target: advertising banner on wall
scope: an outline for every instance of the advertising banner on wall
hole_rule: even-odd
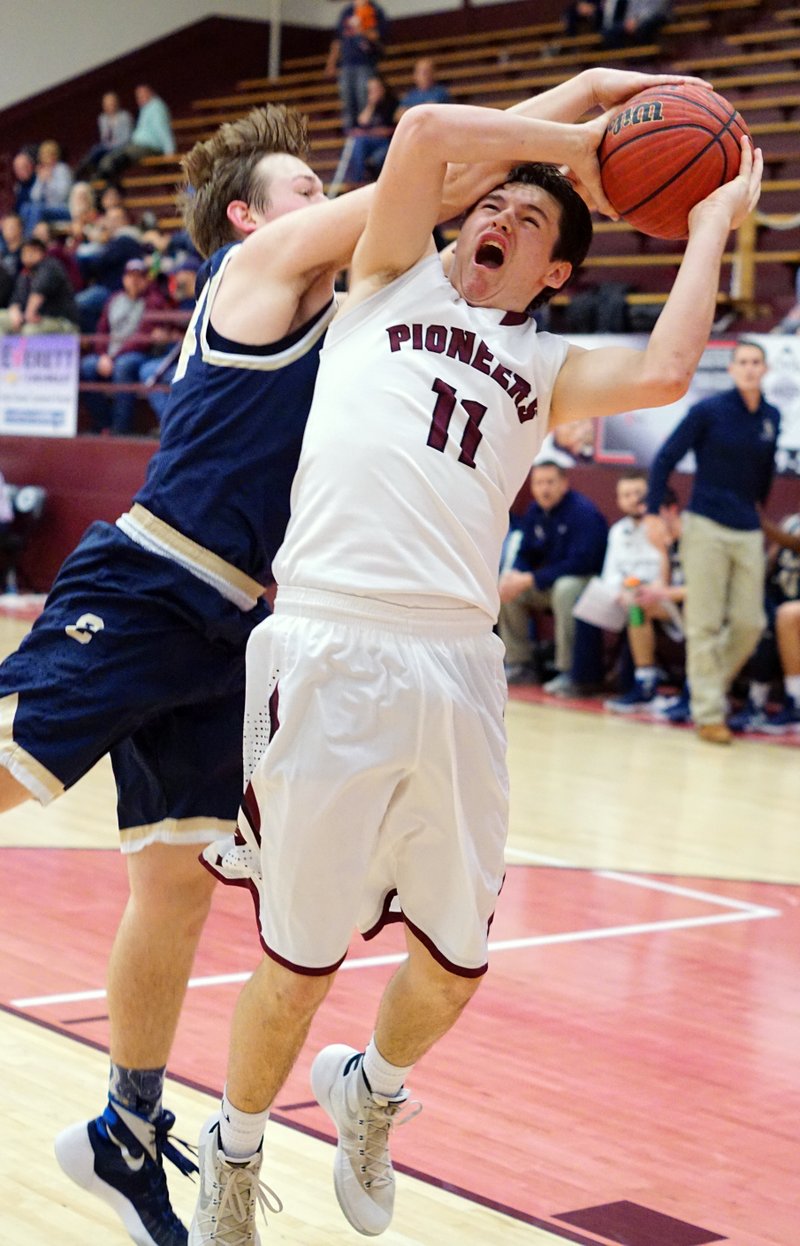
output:
[[[77,431],[78,395],[79,338],[75,336],[0,336],[0,434],[57,437],[75,436]]]
[[[665,407],[638,410],[595,421],[579,421],[558,431],[550,446],[565,453],[575,461],[649,467],[660,446],[693,404],[732,385],[727,369],[734,341],[711,341],[704,353],[687,395],[679,401]],[[800,336],[753,334],[746,338],[765,349],[768,365],[763,385],[765,397],[781,411],[781,429],[776,460],[777,472],[800,477]],[[618,335],[569,335],[569,341],[588,349],[611,345],[644,348],[648,339],[644,336]],[[679,466],[680,471],[693,471],[693,456],[689,455]]]

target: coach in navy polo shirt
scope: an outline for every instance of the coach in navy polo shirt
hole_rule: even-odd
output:
[[[553,462],[543,462],[533,466],[531,477],[532,502],[523,518],[511,568],[501,573],[499,585],[500,598],[499,633],[506,646],[506,673],[510,684],[537,682],[530,628],[531,610],[552,608],[555,626],[555,663],[559,673],[556,679],[569,680],[574,640],[573,607],[591,576],[599,572],[603,564],[608,526],[602,514],[587,497],[570,488],[565,468]]]
[[[728,370],[735,386],[694,405],[660,450],[651,468],[648,512],[657,513],[670,472],[690,449],[695,452],[696,470],[689,506],[684,513],[681,552],[686,584],[687,673],[690,687],[692,716],[701,738],[714,743],[728,743],[732,737],[726,723],[726,694],[733,678],[754,650],[764,626],[763,597],[765,562],[758,507],[765,502],[771,486],[780,420],[779,410],[764,400],[761,388],[767,366],[765,354],[760,345],[743,340],[736,345]]]

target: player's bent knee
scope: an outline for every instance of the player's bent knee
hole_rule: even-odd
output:
[[[135,903],[153,913],[167,912],[175,922],[182,916],[201,921],[205,919],[213,896],[215,880],[198,860],[197,845],[178,845],[153,844],[126,857],[131,897]]]

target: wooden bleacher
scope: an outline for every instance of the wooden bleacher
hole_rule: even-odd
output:
[[[641,47],[603,51],[603,62],[713,74],[713,83],[741,110],[757,142],[764,148],[769,172],[763,187],[770,211],[791,213],[800,181],[800,145],[794,140],[800,130],[800,95],[796,65],[800,58],[800,32],[790,25],[800,19],[800,9],[772,12],[764,0],[710,0],[675,5],[673,21],[663,28],[658,41]],[[445,35],[435,39],[406,41],[388,46],[380,68],[398,94],[410,85],[415,57],[426,52],[437,58],[437,75],[456,101],[502,107],[561,82],[570,74],[597,61],[598,35],[566,36],[560,22],[542,22],[508,29]],[[180,151],[213,133],[218,125],[270,100],[293,102],[309,116],[312,162],[324,180],[331,180],[341,153],[340,106],[336,81],[324,75],[324,53],[285,60],[279,79],[242,79],[230,94],[194,100],[191,114],[173,121]],[[648,239],[622,222],[598,221],[594,249],[586,264],[586,276],[615,273],[632,288],[628,295],[631,305],[662,302],[680,256],[681,245]],[[726,254],[726,271],[737,275],[737,297],[744,308],[757,308],[764,274],[771,274],[767,285],[781,282],[789,288],[793,266],[800,262],[800,251],[781,245],[789,240],[762,226],[751,236],[751,254],[743,257],[738,247]],[[127,203],[135,210],[152,210],[166,228],[176,227],[175,188],[180,179],[178,156],[146,158],[124,181]],[[554,302],[559,307],[570,301],[567,293]],[[741,282],[743,265],[751,276]]]
[[[779,27],[766,30],[739,32],[725,36],[725,43],[732,46],[745,47],[761,44],[779,42],[787,40],[797,39],[798,35],[797,29],[792,27],[784,28]]]
[[[694,73],[699,70],[718,69],[733,69],[752,64],[756,54],[760,65],[788,63],[795,65],[800,61],[800,45],[771,51],[747,52],[720,55],[712,53],[675,61],[673,67],[676,72]]]

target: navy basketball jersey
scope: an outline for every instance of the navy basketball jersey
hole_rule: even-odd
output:
[[[324,334],[335,309],[334,300],[311,321],[278,343],[263,347],[245,346],[220,337],[211,326],[214,298],[236,243],[216,252],[209,262],[209,277],[201,290],[183,345],[161,431],[160,446],[150,463],[147,478],[133,502],[262,585],[269,582],[272,559],[282,540],[289,516],[289,497],[313,392]]]

